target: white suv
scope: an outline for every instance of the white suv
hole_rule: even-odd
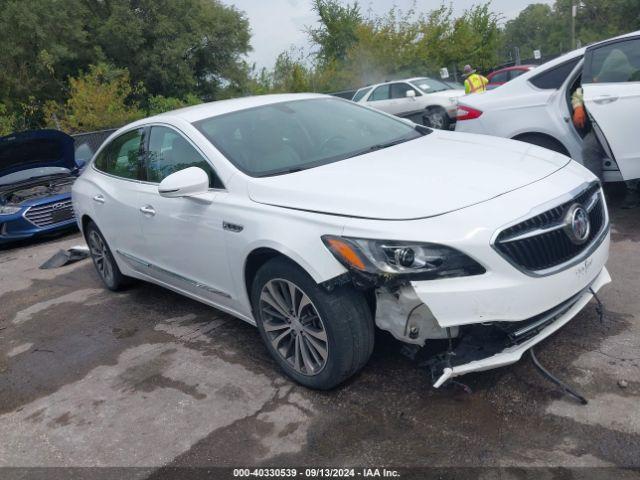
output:
[[[341,99],[317,95],[276,95],[216,102],[166,113],[122,127],[105,142],[73,187],[73,205],[99,275],[108,289],[122,289],[132,277],[152,282],[229,313],[258,327],[269,352],[288,375],[311,388],[331,388],[363,368],[373,349],[375,326],[388,331],[402,342],[420,346],[434,339],[450,339],[452,347],[437,367],[437,387],[451,377],[517,362],[524,352],[568,323],[610,279],[605,266],[609,248],[609,219],[601,188],[591,173],[565,156],[520,142],[434,130]]]
[[[464,90],[453,89],[444,82],[428,77],[419,77],[383,83],[359,89],[351,100],[397,116],[409,119],[416,123],[439,129],[448,129],[455,120],[456,115],[457,99],[464,94]]]
[[[640,31],[638,31],[571,52],[524,74],[499,88],[483,94],[465,97],[460,103],[455,131],[493,135],[520,140],[549,148],[582,162],[582,137],[573,125],[570,97],[577,87],[583,85],[584,101],[597,135],[607,154],[607,158],[603,159],[604,181],[630,180],[640,177],[640,137],[637,124],[640,110]],[[615,56],[617,61],[605,61]]]

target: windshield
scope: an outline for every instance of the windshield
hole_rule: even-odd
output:
[[[432,78],[424,77],[410,82],[420,90],[425,93],[433,93],[452,89],[450,87],[450,86],[443,82]]]
[[[405,122],[347,101],[333,98],[316,98],[272,104],[221,115],[198,121],[194,124],[208,139],[217,148],[238,168],[249,175],[258,177],[292,172],[327,164],[417,138],[425,134],[429,130],[418,130]]]

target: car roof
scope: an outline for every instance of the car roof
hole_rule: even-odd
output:
[[[300,94],[275,94],[243,97],[225,100],[210,102],[174,110],[150,117],[145,118],[132,123],[126,126],[129,128],[150,123],[174,119],[179,119],[192,123],[207,118],[246,109],[290,101],[319,98],[337,98],[329,95],[306,93]]]

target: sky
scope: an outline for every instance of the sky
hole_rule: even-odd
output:
[[[252,33],[251,43],[254,50],[248,54],[248,60],[259,68],[265,67],[270,68],[274,65],[277,55],[291,47],[300,47],[308,51],[309,45],[304,30],[306,26],[315,26],[317,18],[311,8],[311,0],[221,0],[226,4],[235,6],[239,10],[245,12],[250,22]],[[531,3],[553,3],[553,0],[538,0],[534,2],[527,0],[492,0],[492,7],[495,12],[500,12],[505,20],[513,18],[524,8]],[[375,14],[383,14],[395,4],[401,9],[406,10],[412,6],[414,0],[359,0],[364,13],[370,9]],[[480,3],[479,0],[451,0],[455,13],[459,14],[474,5]],[[438,7],[442,4],[442,0],[415,0],[416,6],[419,11],[428,11]]]

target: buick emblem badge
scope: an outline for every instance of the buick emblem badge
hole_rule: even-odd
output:
[[[577,203],[571,206],[565,215],[564,226],[564,231],[572,242],[577,245],[583,244],[588,240],[591,228],[590,223],[589,216],[585,208]]]

